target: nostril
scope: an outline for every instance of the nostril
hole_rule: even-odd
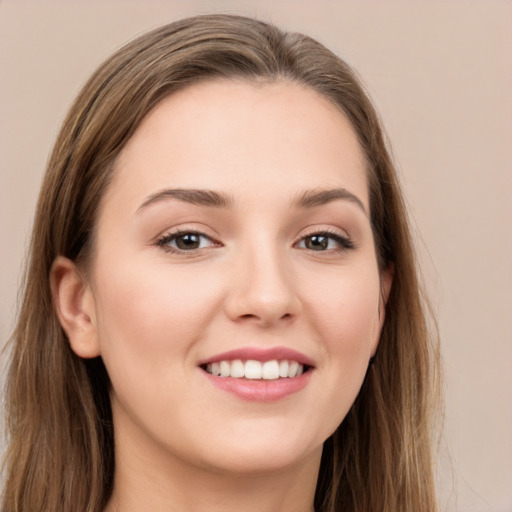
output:
[[[244,314],[239,317],[242,319],[254,319],[258,318],[257,315],[253,314]]]
[[[239,320],[245,320],[250,321],[252,320],[264,323],[273,323],[275,320],[280,321],[280,320],[289,321],[293,319],[294,315],[290,313],[286,313],[281,316],[277,316],[270,319],[268,314],[259,316],[261,315],[249,313],[247,314],[243,314],[238,317]]]

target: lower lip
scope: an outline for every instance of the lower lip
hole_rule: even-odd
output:
[[[297,377],[289,378],[283,378],[272,380],[255,380],[216,376],[205,372],[204,373],[211,383],[221,390],[228,392],[246,401],[261,402],[273,402],[278,401],[298,392],[305,388],[311,376],[313,370],[311,369]]]

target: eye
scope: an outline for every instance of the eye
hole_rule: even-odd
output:
[[[304,237],[298,242],[297,247],[304,249],[320,252],[321,251],[328,251],[333,252],[347,250],[355,248],[353,242],[347,237],[336,233],[321,232],[308,235]]]
[[[183,231],[178,232],[166,235],[157,241],[157,245],[168,251],[177,253],[197,251],[198,250],[218,245],[209,237],[203,233],[192,231],[189,232]]]

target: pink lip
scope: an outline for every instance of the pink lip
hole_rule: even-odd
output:
[[[296,361],[301,364],[313,367],[315,364],[309,357],[295,350],[285,347],[259,348],[261,347],[246,347],[244,348],[236,349],[215,355],[211,357],[198,362],[199,366],[209,363],[219,362],[225,360],[231,361],[238,359],[246,361],[247,360],[254,360],[262,362],[273,360],[291,360]]]
[[[220,377],[204,372],[204,374],[214,386],[222,390],[230,393],[246,401],[259,402],[275,402],[300,391],[306,386],[310,379],[313,370],[309,370],[298,377],[277,379],[278,380],[256,380],[240,379],[229,377]]]
[[[220,353],[198,362],[200,367],[210,363],[240,359],[244,361],[253,360],[264,362],[272,360],[292,360],[309,367],[308,371],[297,377],[275,379],[277,380],[256,380],[217,376],[210,374],[203,370],[204,374],[213,385],[222,390],[230,393],[246,401],[263,402],[275,402],[300,391],[307,385],[311,377],[315,365],[313,360],[305,355],[295,350],[285,347],[262,348],[258,347],[247,347]]]

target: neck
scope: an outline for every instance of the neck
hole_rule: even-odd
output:
[[[216,472],[191,467],[186,464],[175,464],[173,470],[162,473],[155,469],[140,468],[136,471],[126,467],[117,467],[113,494],[105,512],[133,512],[143,510],[152,510],[152,512],[197,512],[207,510],[211,512],[227,512],[243,510],[249,512],[313,512],[316,483],[320,455],[316,456],[295,467],[267,473],[242,475]]]

